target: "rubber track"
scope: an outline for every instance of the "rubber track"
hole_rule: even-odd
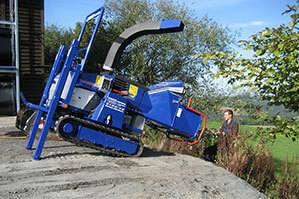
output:
[[[141,155],[143,151],[143,145],[141,141],[140,136],[136,136],[128,134],[112,128],[106,126],[100,125],[90,121],[87,121],[83,119],[68,115],[67,115],[60,117],[56,122],[55,129],[56,133],[63,139],[66,141],[73,143],[78,146],[83,146],[89,148],[94,149],[105,155],[117,157],[137,157]],[[65,120],[72,120],[82,126],[96,130],[99,130],[111,135],[114,136],[118,135],[119,136],[127,138],[131,140],[138,141],[139,145],[139,150],[136,155],[132,155],[112,149],[105,148],[99,145],[92,144],[88,142],[78,141],[77,139],[69,137],[66,137],[61,134],[58,131],[60,123],[64,121]]]

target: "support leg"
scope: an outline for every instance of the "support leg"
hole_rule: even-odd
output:
[[[31,150],[35,139],[39,124],[40,120],[42,116],[42,111],[38,111],[38,112],[35,119],[34,124],[29,135],[26,145],[26,149]]]
[[[35,160],[39,160],[43,149],[44,145],[49,129],[51,125],[52,119],[52,117],[48,115],[47,119],[46,120],[42,131],[39,138],[37,146],[35,151],[33,159],[34,158]]]

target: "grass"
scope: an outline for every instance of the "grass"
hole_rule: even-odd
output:
[[[298,162],[299,160],[299,140],[293,141],[283,136],[279,136],[274,143],[269,143],[268,146],[272,153],[273,158],[276,171],[279,174],[281,171],[281,163],[286,159],[284,158],[288,157],[288,162],[291,163],[293,159],[293,158],[297,158]],[[243,132],[255,132],[257,129],[257,127],[253,125],[241,125],[240,127],[240,131]],[[207,124],[207,128],[214,128],[218,129],[220,128],[222,123],[219,121],[209,121],[208,119]],[[252,140],[251,139],[252,144],[254,144],[258,141]],[[299,167],[298,165],[297,170],[298,176],[299,174]]]
[[[214,128],[219,129],[221,127],[222,123],[221,121],[211,120],[207,120],[207,128]],[[252,132],[256,130],[257,128],[256,126],[252,125],[240,125],[240,131],[243,132]]]
[[[281,163],[286,157],[288,158],[288,162],[291,163],[293,159],[293,158],[297,158],[298,162],[299,160],[299,140],[293,141],[283,136],[281,136],[277,138],[277,140],[272,144],[268,144],[269,148],[272,152],[273,157],[276,170],[279,172],[280,172],[281,168]],[[299,176],[299,166],[297,166],[297,172]]]

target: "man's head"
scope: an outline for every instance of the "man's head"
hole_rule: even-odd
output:
[[[224,112],[224,120],[227,121],[232,119],[233,117],[233,111],[230,109],[226,109]]]

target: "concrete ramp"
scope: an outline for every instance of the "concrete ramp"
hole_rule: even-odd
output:
[[[118,158],[106,156],[102,156],[93,150],[75,146],[73,144],[62,141],[47,141],[44,152],[44,159],[37,161],[32,161],[32,151],[28,151],[24,149],[25,139],[4,139],[8,137],[2,135],[0,141],[0,198],[51,198],[55,199],[62,198],[150,198],[239,198],[267,198],[244,181],[223,169],[203,160],[189,156],[164,152],[157,152],[146,148],[143,157],[135,158]]]

